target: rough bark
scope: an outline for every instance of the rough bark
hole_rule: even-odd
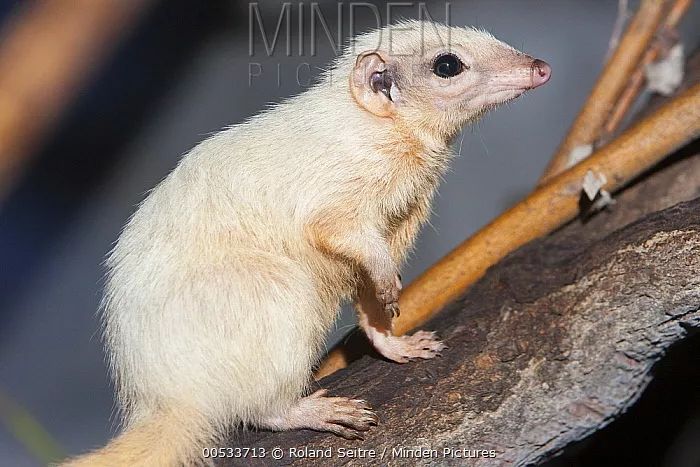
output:
[[[450,347],[440,359],[397,365],[369,355],[319,382],[333,394],[367,399],[380,416],[380,425],[366,434],[364,441],[348,441],[330,435],[306,431],[282,433],[249,433],[237,436],[228,446],[265,448],[266,458],[222,459],[220,465],[415,465],[417,460],[401,449],[436,449],[435,454],[421,460],[430,465],[464,465],[466,460],[444,454],[443,449],[495,450],[495,457],[469,458],[468,465],[523,465],[546,459],[564,447],[605,426],[634,403],[652,378],[652,368],[670,347],[700,327],[700,157],[697,141],[618,196],[617,204],[587,220],[575,222],[550,236],[526,245],[489,270],[481,281],[424,327],[438,332]],[[331,458],[290,457],[290,448],[331,449]],[[372,449],[377,457],[356,459],[339,457],[339,448]],[[283,448],[284,457],[277,461],[270,455],[275,447]]]

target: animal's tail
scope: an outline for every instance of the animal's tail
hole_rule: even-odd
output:
[[[118,467],[127,466],[160,467],[202,465],[208,462],[204,457],[204,448],[213,447],[219,437],[220,429],[193,410],[172,410],[158,412],[144,419],[125,431],[102,448],[87,454],[65,461],[59,467]]]

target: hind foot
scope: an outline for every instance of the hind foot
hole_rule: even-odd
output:
[[[310,429],[318,431],[330,432],[349,440],[364,439],[361,433],[377,425],[378,418],[369,406],[366,401],[339,397],[326,397],[327,390],[321,389],[306,397],[302,398],[284,414],[268,418],[260,425],[266,428],[277,431],[300,429]]]

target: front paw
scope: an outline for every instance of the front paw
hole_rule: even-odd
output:
[[[371,337],[372,343],[377,351],[383,356],[388,359],[398,363],[406,363],[413,360],[420,359],[431,359],[441,355],[441,352],[448,347],[440,340],[434,332],[423,331],[419,331],[412,335],[400,336],[387,335],[378,333]]]
[[[376,285],[376,298],[388,316],[392,318],[400,315],[400,313],[398,301],[400,292],[402,289],[401,277],[397,273],[392,280],[382,281]]]

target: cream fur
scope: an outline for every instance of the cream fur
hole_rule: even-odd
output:
[[[124,422],[124,433],[103,449],[65,465],[173,465],[198,463],[201,447],[215,445],[229,426],[264,426],[264,420],[284,412],[309,390],[312,371],[324,351],[324,342],[342,302],[354,298],[361,281],[370,280],[377,287],[393,277],[429,212],[432,195],[450,159],[449,143],[460,127],[500,101],[483,99],[472,105],[444,94],[433,100],[427,76],[397,78],[398,96],[394,118],[378,118],[359,107],[347,88],[356,54],[379,47],[389,49],[387,29],[360,36],[313,88],[250,119],[216,134],[190,151],[171,174],[149,194],[127,225],[107,261],[108,277],[103,307],[105,341]],[[391,36],[397,74],[427,62],[421,47],[440,48],[432,23],[405,22]],[[488,34],[471,29],[450,28],[451,42],[471,52],[473,59],[509,65],[520,55]],[[436,26],[446,36],[448,27]]]

